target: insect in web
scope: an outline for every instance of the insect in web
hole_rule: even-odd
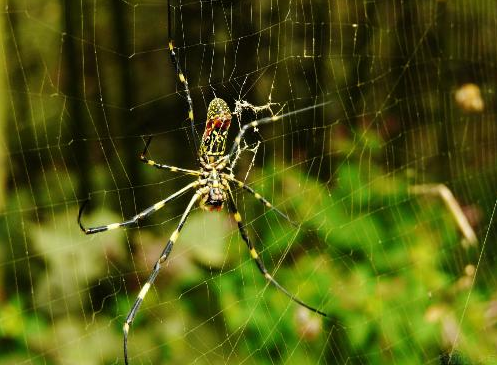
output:
[[[144,210],[128,220],[122,222],[87,228],[81,223],[81,217],[88,200],[83,203],[79,211],[78,223],[84,234],[93,234],[128,226],[135,224],[156,212],[177,198],[190,191],[194,193],[182,215],[177,227],[171,235],[160,256],[157,260],[147,281],[141,289],[131,309],[127,315],[123,328],[124,334],[124,354],[125,364],[128,365],[128,355],[127,340],[130,327],[146,295],[157,276],[162,266],[168,258],[193,207],[197,204],[203,209],[209,211],[220,211],[226,203],[237,225],[241,237],[248,247],[251,256],[264,278],[298,304],[323,316],[326,314],[308,305],[292,294],[274,279],[265,266],[248,235],[235,202],[232,191],[232,187],[239,187],[246,191],[268,208],[272,209],[278,214],[289,222],[293,223],[289,217],[271,204],[268,200],[253,190],[250,186],[235,178],[233,170],[239,152],[242,139],[247,131],[260,125],[267,124],[280,120],[284,115],[270,117],[257,120],[242,126],[233,143],[230,150],[226,154],[226,145],[228,133],[232,118],[232,114],[226,102],[219,98],[214,98],[208,106],[207,119],[199,148],[196,139],[195,144],[198,154],[199,169],[194,170],[177,167],[155,162],[147,158],[147,152],[152,138],[147,141],[144,149],[140,156],[141,161],[155,168],[196,176],[196,180]],[[182,72],[176,57],[172,39],[169,46],[172,62],[176,70],[177,76],[184,87],[189,107],[188,114],[195,139],[196,135],[193,120],[192,100],[186,78]]]

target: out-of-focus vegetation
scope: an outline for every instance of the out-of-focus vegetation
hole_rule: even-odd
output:
[[[272,112],[297,110],[323,102],[330,104],[296,115],[248,136],[249,142],[263,140],[254,159],[249,151],[238,163],[236,175],[248,183],[300,223],[295,228],[238,190],[237,200],[251,236],[272,273],[293,294],[330,315],[326,320],[304,310],[263,280],[228,214],[194,211],[134,323],[129,339],[132,364],[497,364],[497,306],[493,210],[496,199],[496,129],[495,110],[497,9],[492,1],[309,1],[172,2],[175,36],[181,65],[190,82],[199,134],[209,100],[215,95],[225,98],[232,108],[239,98],[260,106],[273,101]],[[186,120],[187,104],[167,54],[167,2],[37,0],[21,1],[0,0],[0,50],[0,165],[0,364],[122,364],[122,323],[186,204],[182,197],[137,228],[84,237],[76,223],[79,204],[90,195],[90,210],[82,217],[88,226],[122,221],[185,185],[191,178],[158,171],[140,163],[136,155],[144,148],[143,135],[154,135],[150,153],[158,161],[188,168],[195,166],[193,145]],[[415,193],[413,188],[444,183],[453,193],[465,216],[452,212],[443,196]],[[456,218],[464,219],[477,234],[479,243],[466,241]],[[241,123],[270,114],[244,110]]]

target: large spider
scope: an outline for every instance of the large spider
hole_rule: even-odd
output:
[[[259,201],[267,207],[272,209],[289,222],[293,223],[288,216],[275,207],[266,199],[256,192],[249,186],[234,177],[233,168],[240,150],[240,143],[246,131],[257,126],[277,121],[286,115],[278,115],[254,121],[243,126],[236,137],[229,153],[225,154],[228,131],[231,123],[232,115],[226,102],[219,98],[213,98],[208,107],[206,124],[198,152],[199,170],[192,170],[158,163],[145,157],[152,138],[149,138],[140,157],[141,161],[156,168],[197,176],[197,180],[189,184],[166,198],[147,208],[130,219],[122,222],[89,228],[85,228],[81,221],[81,217],[88,200],[83,203],[79,211],[78,223],[85,234],[93,234],[134,224],[154,213],[173,200],[191,190],[195,191],[183,214],[177,227],[170,237],[155,265],[147,281],[143,286],[126,318],[123,328],[124,334],[124,354],[125,364],[128,365],[127,346],[127,338],[130,327],[147,293],[161,269],[161,265],[166,261],[192,209],[197,202],[202,209],[210,211],[220,211],[227,202],[233,218],[237,222],[240,235],[247,245],[251,256],[259,270],[268,281],[294,301],[304,307],[323,316],[326,314],[306,304],[292,294],[274,279],[268,271],[249,238],[234,200],[231,185],[238,186],[251,194]],[[178,64],[174,50],[172,39],[169,43],[169,51],[179,79],[184,86],[189,108],[188,116],[192,124],[192,131],[194,131],[192,103],[187,81]],[[298,110],[303,111],[316,106]]]

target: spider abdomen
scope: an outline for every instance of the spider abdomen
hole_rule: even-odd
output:
[[[214,161],[217,157],[222,155],[225,153],[227,136],[231,121],[232,115],[226,102],[219,98],[214,98],[210,103],[208,108],[206,124],[199,152],[201,156],[206,158],[210,162]]]

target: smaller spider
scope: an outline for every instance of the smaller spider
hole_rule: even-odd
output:
[[[231,185],[239,187],[247,191],[268,208],[272,209],[289,222],[293,223],[288,216],[275,207],[266,199],[256,192],[249,186],[235,178],[232,171],[241,139],[247,130],[256,126],[273,122],[284,116],[275,116],[255,121],[243,126],[239,132],[229,153],[225,154],[228,131],[231,123],[232,116],[226,101],[215,97],[209,104],[206,123],[198,154],[200,166],[198,170],[191,170],[158,163],[146,157],[151,138],[149,138],[140,157],[141,161],[156,168],[197,176],[197,180],[187,185],[171,195],[139,213],[132,218],[123,222],[90,228],[84,227],[81,221],[81,216],[88,199],[84,202],[79,211],[78,223],[85,234],[92,234],[127,226],[134,224],[154,213],[173,200],[191,190],[195,188],[195,193],[188,204],[175,231],[173,232],[155,265],[151,274],[139,293],[124,323],[124,351],[125,363],[128,364],[127,347],[127,338],[130,327],[147,293],[158,274],[162,265],[167,259],[192,209],[196,203],[204,210],[213,211],[220,211],[227,202],[234,219],[237,223],[240,235],[247,245],[251,256],[263,276],[268,281],[298,304],[323,316],[326,314],[306,304],[292,294],[274,279],[267,269],[249,238],[232,194]]]

